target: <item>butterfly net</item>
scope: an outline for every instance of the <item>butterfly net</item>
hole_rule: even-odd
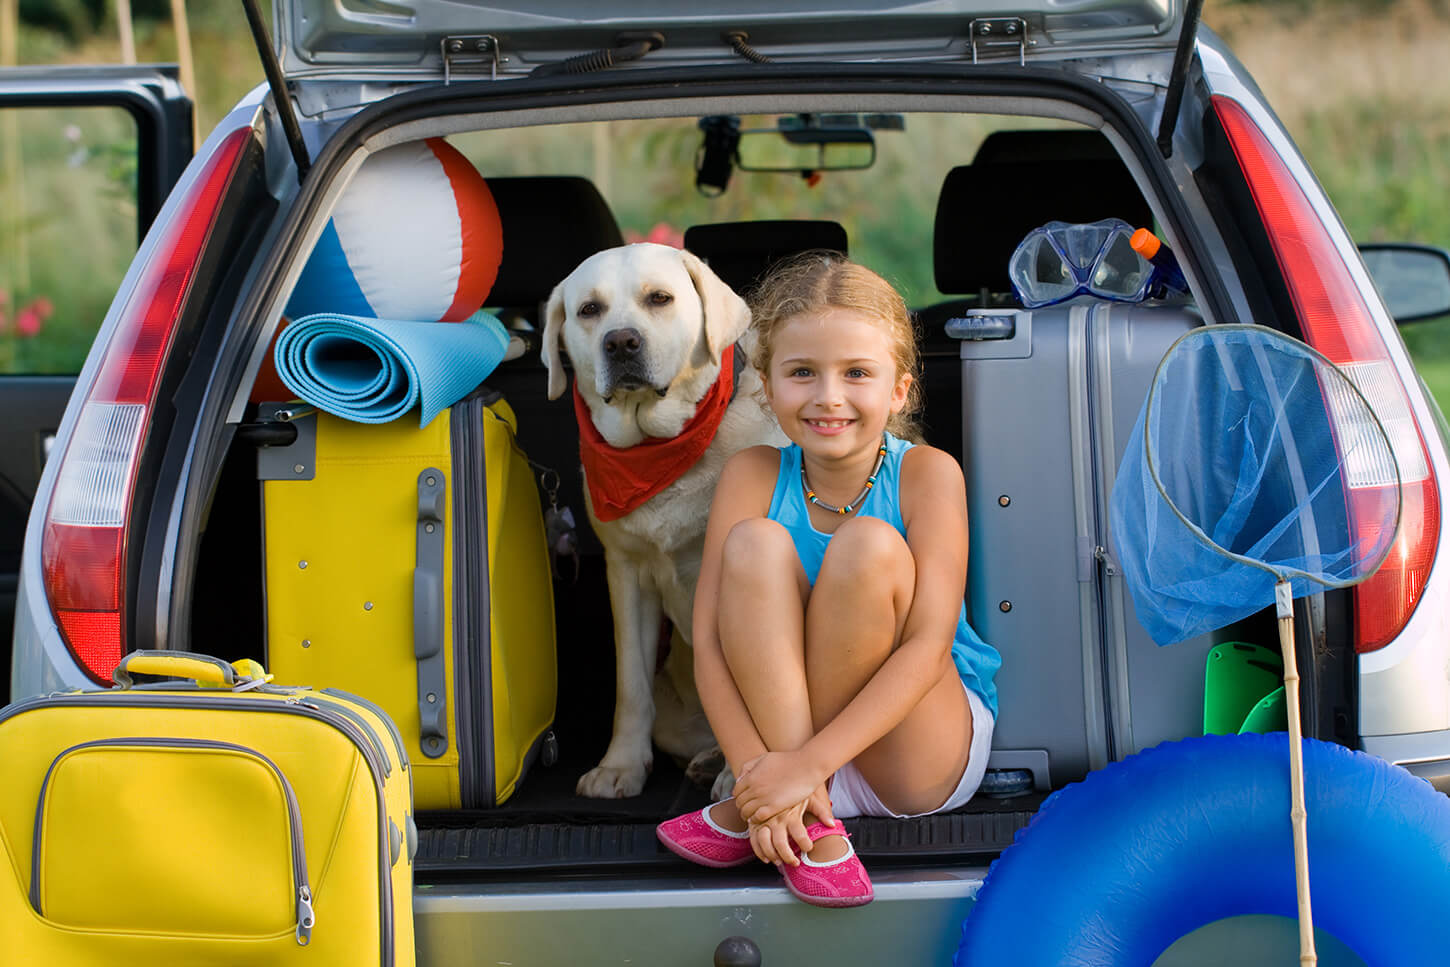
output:
[[[1349,376],[1302,342],[1259,326],[1215,325],[1196,328],[1178,340],[1161,361],[1130,440],[1111,497],[1113,543],[1140,621],[1159,645],[1174,643],[1229,624],[1274,603],[1274,584],[1287,580],[1295,597],[1357,583],[1373,573],[1392,547],[1400,512],[1399,475],[1391,444],[1373,409]]]

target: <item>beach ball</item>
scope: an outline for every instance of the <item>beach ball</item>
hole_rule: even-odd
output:
[[[502,231],[497,207],[485,179],[462,154],[442,139],[434,138],[386,148],[368,157],[347,187],[303,271],[284,313],[290,319],[321,312],[410,321],[462,321],[481,307],[494,283],[502,255]]]

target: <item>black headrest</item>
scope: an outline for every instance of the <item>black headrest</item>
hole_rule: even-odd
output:
[[[834,221],[774,220],[707,224],[692,226],[684,233],[684,247],[704,260],[725,283],[739,293],[746,292],[765,275],[768,269],[781,259],[807,251],[823,249],[848,254],[848,240],[846,230]]]
[[[1101,132],[1091,129],[1064,129],[1060,130],[1010,130],[993,132],[984,139],[973,158],[973,163],[999,163],[1024,161],[1075,160],[1116,160],[1118,156],[1111,143]]]
[[[623,236],[607,204],[593,184],[585,178],[568,176],[546,176],[538,177],[493,177],[486,179],[499,211],[503,238],[503,253],[497,280],[486,301],[490,307],[533,306],[547,299],[553,288],[583,260],[598,251],[624,244]]]
[[[946,177],[938,201],[934,237],[934,269],[937,288],[947,294],[975,294],[984,288],[993,293],[1011,292],[1008,263],[1016,247],[1031,230],[1053,220],[1079,224],[1117,216],[1135,227],[1152,227],[1152,212],[1125,165],[1108,145],[1107,157],[1093,157],[1107,141],[1095,131],[1002,132],[986,139],[973,164],[952,169]],[[1018,136],[1006,138],[990,145],[1000,134]]]

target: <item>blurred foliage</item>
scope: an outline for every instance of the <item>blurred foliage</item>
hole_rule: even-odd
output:
[[[0,170],[0,223],[0,372],[61,373],[77,371],[137,247],[137,134],[133,118],[119,107],[91,108],[15,108],[0,110],[0,129],[22,147]]]

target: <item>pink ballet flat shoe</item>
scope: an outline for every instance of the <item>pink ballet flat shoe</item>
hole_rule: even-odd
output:
[[[874,897],[873,885],[847,836],[848,853],[838,859],[823,863],[812,862],[808,856],[801,856],[800,866],[777,864],[791,893],[804,902],[821,907],[838,908],[859,906],[871,902]],[[807,832],[813,842],[827,835],[847,835],[843,826],[828,827],[818,822],[808,827]]]
[[[742,865],[755,857],[748,832],[736,832],[725,829],[713,821],[709,814],[710,806],[700,810],[666,821],[657,826],[657,837],[666,848],[677,855],[696,864],[714,868],[726,868]]]

